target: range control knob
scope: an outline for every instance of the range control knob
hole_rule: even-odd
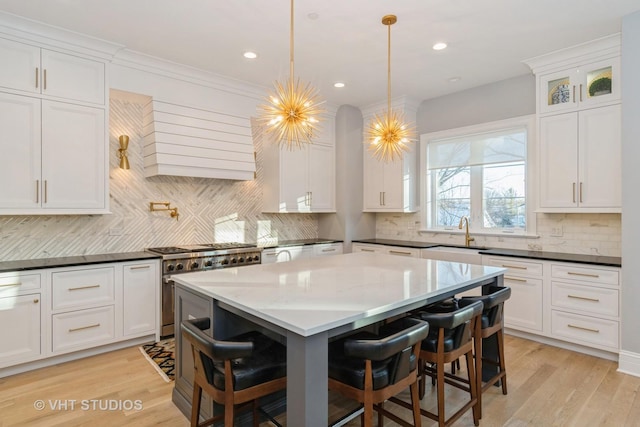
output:
[[[246,260],[242,257],[241,256],[238,260],[239,263],[244,263],[245,261]]]
[[[176,266],[176,268],[178,271],[183,270],[184,267],[183,264],[179,263]]]
[[[205,267],[211,267],[213,264],[214,263],[210,260],[207,260],[205,263]]]
[[[237,263],[237,259],[236,258],[232,258],[231,260],[231,264],[235,264]]]
[[[175,266],[173,264],[169,264],[167,267],[168,272],[169,271],[173,271],[175,270]]]
[[[254,262],[255,261],[259,261],[260,259],[261,258],[257,255],[253,257]]]
[[[229,264],[229,259],[226,259],[226,258],[222,260],[221,263],[222,265],[226,265]]]
[[[191,265],[191,269],[195,269],[199,268],[199,263],[197,262],[193,262]]]

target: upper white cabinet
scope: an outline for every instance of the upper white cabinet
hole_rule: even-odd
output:
[[[335,115],[324,119],[322,123],[322,132],[312,144],[308,144],[299,149],[290,150],[281,146],[269,136],[263,140],[263,166],[264,176],[263,199],[263,212],[278,213],[292,213],[335,212],[335,146],[334,142],[335,126]]]
[[[402,158],[391,162],[387,162],[374,158],[366,143],[363,152],[363,212],[416,212],[418,208],[417,185],[417,142],[412,142],[408,145],[409,150],[403,154]],[[407,122],[415,124],[418,103],[405,97],[393,103],[392,107],[393,111],[402,111]],[[375,114],[386,109],[386,103],[371,106],[363,111],[363,116],[365,132],[363,140],[367,139],[366,130]]]
[[[75,101],[105,105],[105,63],[77,56],[45,49],[11,40],[0,39],[0,57],[5,58],[0,74],[0,86],[7,89],[22,91]]]
[[[583,44],[570,49],[565,49],[526,61],[537,76],[537,82],[539,139],[538,162],[539,204],[538,212],[621,212],[621,138],[620,75],[620,35],[614,35]]]
[[[4,154],[0,163],[0,181],[13,183],[0,187],[0,215],[67,214],[92,214],[108,212],[108,181],[107,106],[106,101],[105,62],[45,49],[11,40],[0,38],[0,59],[4,65],[0,71],[0,126],[4,136],[0,142],[0,149]]]
[[[540,161],[543,166],[540,172],[540,205],[541,209],[552,208],[559,208],[619,211],[621,204],[621,137],[620,133],[621,105],[617,104],[583,111],[540,117]]]

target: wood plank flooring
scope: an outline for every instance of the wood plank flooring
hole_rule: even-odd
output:
[[[0,426],[130,426],[188,426],[188,421],[171,402],[172,383],[166,383],[143,357],[137,347],[133,347],[97,356],[0,379]],[[479,425],[486,427],[555,426],[640,426],[640,378],[616,372],[617,363],[510,336],[506,336],[506,356],[509,394],[503,397],[499,388],[491,389],[483,395],[483,417]],[[353,402],[346,402],[338,396],[330,395],[330,419],[337,419]],[[453,411],[463,395],[459,389],[447,388],[447,407]],[[427,384],[427,393],[422,403],[423,407],[433,409],[435,405],[435,390]],[[387,402],[386,407],[406,419],[411,417],[410,412]],[[465,415],[454,425],[464,427],[474,425],[470,413]],[[142,409],[124,407],[113,411],[111,400],[128,407],[141,401]],[[38,411],[34,406],[37,400],[44,401],[46,408]],[[50,405],[65,401],[68,407],[52,409]],[[423,417],[423,426],[434,426],[434,422]],[[348,426],[359,426],[359,420],[353,420]],[[385,426],[395,425],[387,419]]]

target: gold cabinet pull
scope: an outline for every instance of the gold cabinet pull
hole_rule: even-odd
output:
[[[382,196],[383,206],[386,206],[386,192],[382,192]]]
[[[595,302],[599,302],[600,300],[596,298],[585,297],[574,295],[569,294],[568,297],[569,298],[583,300]]]
[[[508,265],[502,264],[501,267],[506,268],[516,269],[523,270],[527,270],[527,267],[516,266],[512,265]]]
[[[576,97],[575,94],[576,88],[574,84],[573,86],[573,103],[577,102],[576,101]]]
[[[322,249],[322,252],[332,252],[337,250],[334,248],[330,248],[332,249]]]
[[[23,284],[20,282],[15,282],[17,283],[1,284],[0,287],[7,287],[20,286]]]
[[[517,278],[508,276],[504,276],[504,279],[507,280],[513,281],[522,282],[526,283],[528,281],[525,279]]]
[[[382,206],[383,206],[382,197],[382,192],[379,192],[379,205]]]
[[[363,252],[372,252],[372,253],[376,251],[372,249],[361,248],[360,251]]]
[[[45,69],[43,69],[43,90],[46,90],[47,88],[47,70]]]
[[[47,180],[44,180],[44,201],[45,205],[47,203],[48,195],[48,189]]]
[[[412,253],[410,252],[403,251],[389,250],[390,255],[391,254],[402,255],[412,255]]]
[[[579,95],[580,102],[583,102],[582,88],[582,84],[579,85],[580,91],[580,97]]]
[[[583,201],[583,184],[584,183],[580,182],[579,187],[579,202],[582,203]]]
[[[151,265],[144,265],[142,266],[133,266],[129,268],[132,270],[149,269]]]
[[[570,271],[566,273],[569,275],[580,276],[584,277],[599,278],[600,276],[596,274],[592,274],[582,273],[572,272]]]
[[[34,299],[33,302],[35,304],[39,303],[39,299]]]
[[[72,328],[67,331],[69,332],[73,332],[83,330],[100,327],[102,325],[99,323],[95,324],[76,328]]]
[[[87,289],[98,288],[101,286],[99,285],[88,285],[90,286],[77,287],[73,288],[69,288],[68,291],[84,290]]]
[[[38,88],[39,86],[39,69],[37,66],[35,69],[35,88]]]
[[[39,180],[36,180],[36,203],[38,204],[40,203],[39,198],[39,190],[40,184]]]
[[[576,184],[574,181],[573,185],[572,190],[573,203],[576,203]]]
[[[570,328],[582,330],[597,333],[599,333],[599,330],[597,329],[588,328],[574,325],[570,324],[566,325]]]

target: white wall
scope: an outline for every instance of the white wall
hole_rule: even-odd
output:
[[[640,335],[638,331],[640,320],[640,265],[638,261],[640,256],[640,202],[638,186],[640,182],[640,119],[640,65],[640,11],[624,17],[622,29],[622,94],[623,98],[622,123],[622,196],[623,209],[622,222],[622,255],[623,259],[622,280],[623,291],[622,306],[622,351],[636,354],[636,374],[640,375]],[[624,362],[621,354],[621,368]]]

